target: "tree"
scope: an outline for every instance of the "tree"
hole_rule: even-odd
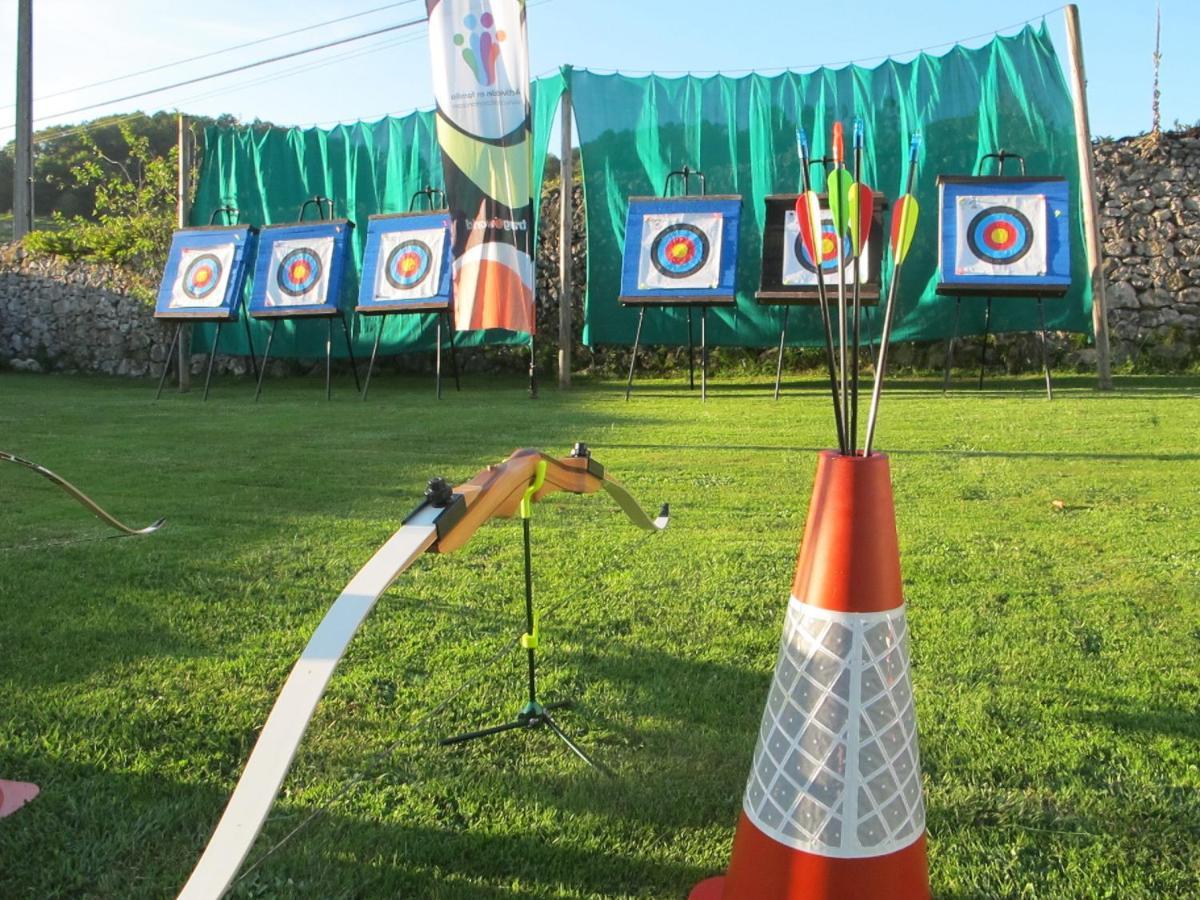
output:
[[[149,135],[137,133],[129,121],[118,123],[121,146],[102,145],[87,131],[78,136],[86,152],[75,157],[69,172],[69,185],[94,197],[93,215],[54,213],[56,230],[33,231],[24,240],[31,250],[67,257],[112,262],[128,269],[149,293],[164,263],[175,224],[177,149],[173,144],[163,153],[156,153]]]

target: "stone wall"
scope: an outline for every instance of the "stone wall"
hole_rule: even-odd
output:
[[[1109,287],[1109,318],[1114,365],[1129,362],[1170,369],[1200,361],[1200,136],[1200,128],[1100,143],[1094,147],[1106,275]]]
[[[171,333],[152,318],[151,304],[132,295],[133,283],[127,274],[115,266],[72,262],[25,252],[19,245],[0,245],[0,367],[32,372],[57,371],[144,377],[164,359]]]
[[[1094,148],[1110,304],[1109,316],[1114,365],[1158,369],[1179,369],[1200,362],[1200,128],[1186,131],[1097,143]],[[29,371],[60,371],[142,376],[159,371],[170,335],[168,328],[152,319],[150,303],[130,296],[131,281],[115,268],[31,256],[12,246],[0,246],[0,366]],[[559,185],[553,182],[543,193],[538,266],[538,362],[544,378],[554,370],[557,349],[559,288],[558,277]],[[575,351],[574,368],[619,371],[628,363],[627,349],[591,350],[580,347],[587,262],[582,188],[576,183],[572,246]],[[1014,372],[1038,368],[1041,349],[1032,335],[1001,335],[988,356]],[[470,354],[468,369],[521,371],[528,364],[524,349],[491,348]],[[943,361],[943,342],[895,347],[893,359],[898,367],[939,369]],[[1056,366],[1094,369],[1094,351],[1083,347],[1079,336],[1055,335],[1052,353]],[[715,350],[713,363],[773,367],[774,350]],[[678,350],[651,348],[641,363],[650,369],[670,367],[682,361]],[[955,352],[956,363],[965,366],[978,363],[978,341],[966,341]],[[385,367],[407,370],[429,367],[432,361],[416,355],[398,358]],[[790,363],[819,365],[819,355],[797,351]],[[218,370],[240,372],[247,368],[242,360],[221,359]],[[279,372],[299,370],[281,360],[275,365]],[[198,371],[205,359],[193,357],[193,371]]]

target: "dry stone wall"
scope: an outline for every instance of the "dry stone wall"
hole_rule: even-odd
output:
[[[1200,363],[1200,128],[1100,143],[1094,147],[1110,307],[1109,316],[1114,364],[1157,369],[1179,369]],[[144,376],[160,370],[170,335],[168,327],[153,320],[149,303],[130,294],[131,280],[117,268],[31,256],[17,246],[0,246],[0,368]],[[538,275],[539,368],[553,372],[557,341],[560,288],[558,276],[559,184],[550,184],[542,196]],[[592,351],[580,347],[587,262],[582,189],[577,183],[572,237],[575,368],[619,369],[628,362],[627,350]],[[1033,335],[1000,336],[990,357],[1005,360],[1009,371],[1036,370],[1041,361]],[[1059,335],[1053,341],[1055,362],[1061,366],[1094,368],[1094,350],[1081,348],[1078,336]],[[893,357],[900,366],[939,368],[944,344],[898,346]],[[468,360],[472,368],[522,370],[528,361],[522,350],[493,348]],[[725,347],[714,356],[739,365],[757,358],[770,366],[775,351],[750,352]],[[648,352],[650,366],[669,366],[680,361],[674,349]],[[967,342],[954,355],[958,364],[971,365],[976,342]],[[220,370],[242,372],[243,360],[221,360]],[[415,357],[404,361],[403,369],[429,362]],[[198,371],[205,359],[195,356],[192,370]],[[279,361],[279,372],[296,369]]]

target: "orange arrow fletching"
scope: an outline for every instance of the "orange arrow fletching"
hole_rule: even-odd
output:
[[[891,245],[894,262],[898,264],[902,263],[910,250],[915,233],[919,216],[919,204],[911,194],[906,194],[898,200],[893,214],[891,240]]]
[[[832,155],[835,165],[843,165],[845,160],[844,151],[844,130],[841,122],[834,122],[832,132]]]
[[[850,186],[848,197],[849,224],[850,230],[852,255],[857,256],[862,252],[862,248],[870,233],[874,210],[874,193],[870,187],[860,183],[856,183]]]
[[[821,213],[819,196],[813,189],[803,193],[797,198],[795,209],[802,243],[810,259],[819,268],[819,261],[823,259],[823,255],[820,251],[819,240],[822,233],[821,224]]]

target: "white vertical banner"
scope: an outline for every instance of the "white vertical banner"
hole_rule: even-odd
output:
[[[524,0],[427,0],[434,91],[437,104],[437,134],[442,153],[447,202],[450,210],[456,327],[461,330],[495,328],[534,333],[535,327],[534,305],[532,127],[530,78]]]

